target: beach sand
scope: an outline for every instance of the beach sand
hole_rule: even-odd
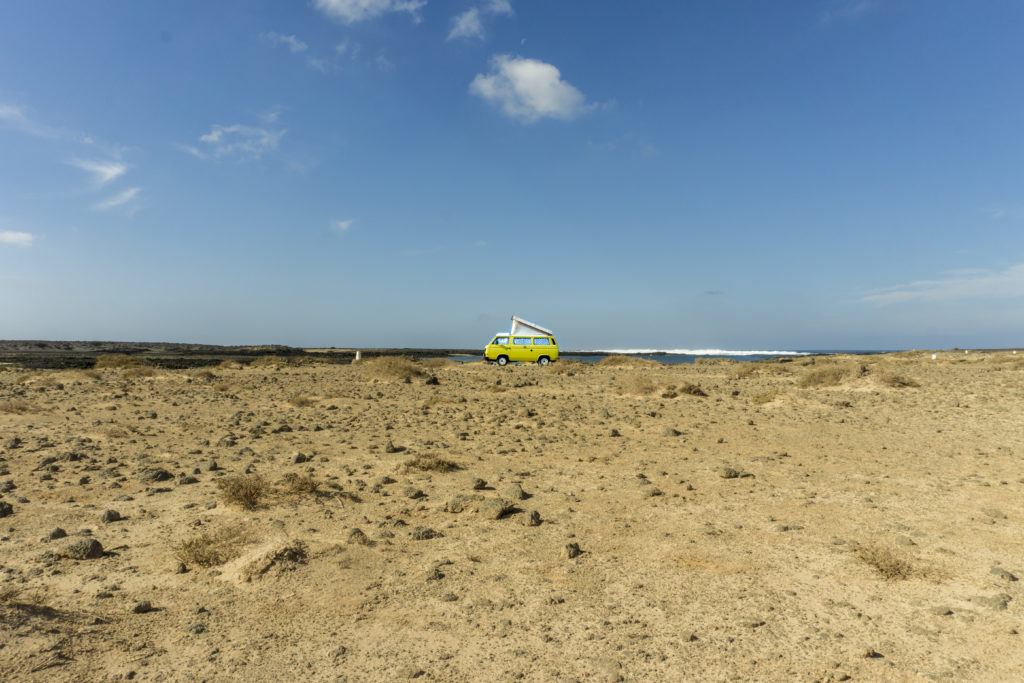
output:
[[[0,680],[629,680],[1024,680],[1024,454],[1024,357],[1009,353],[911,352],[756,363],[713,361],[691,365],[554,363],[550,368],[368,360],[352,365],[275,363],[175,371],[125,366],[88,371],[4,369],[0,382]]]

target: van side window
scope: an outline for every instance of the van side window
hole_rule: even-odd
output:
[[[534,339],[534,344],[537,345],[549,345],[551,341],[547,338],[540,337]]]
[[[493,343],[499,345],[507,345],[509,342],[509,338],[500,336],[496,337]]]
[[[531,345],[531,338],[527,337],[514,337],[512,342],[516,345]]]

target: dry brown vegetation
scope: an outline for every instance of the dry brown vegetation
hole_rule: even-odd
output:
[[[661,364],[653,360],[623,355],[612,355],[604,357],[597,364],[604,367],[621,367],[642,368],[661,367]]]
[[[187,566],[210,567],[221,565],[239,556],[246,545],[256,542],[256,537],[252,530],[242,524],[233,524],[218,530],[205,532],[183,540],[173,548],[175,557]]]
[[[318,400],[308,395],[299,393],[288,398],[287,402],[291,405],[299,408],[308,407],[316,404]]]
[[[221,490],[223,499],[228,503],[249,510],[254,510],[260,503],[264,495],[269,491],[264,479],[258,475],[236,475],[223,478],[217,481],[217,487]]]
[[[458,463],[435,455],[418,455],[402,464],[405,471],[413,470],[443,472],[450,472],[463,469]]]
[[[644,396],[652,393],[657,389],[655,384],[647,375],[634,374],[628,374],[619,381],[617,388],[618,394],[626,394]]]
[[[421,366],[425,368],[432,369],[450,368],[457,367],[458,363],[457,361],[447,358],[426,358],[420,361]]]
[[[803,388],[826,387],[836,386],[841,384],[853,375],[853,369],[846,365],[832,365],[812,370],[801,377],[797,385]]]
[[[125,354],[105,354],[99,356],[96,361],[95,369],[115,369],[144,366],[149,364],[143,359],[138,357]]]
[[[920,384],[915,380],[904,375],[885,372],[878,377],[879,381],[886,386],[894,388],[913,388],[920,387]]]
[[[132,379],[146,377],[153,377],[156,373],[154,368],[147,366],[140,366],[129,367],[123,371],[120,375],[122,379]]]
[[[886,580],[900,580],[909,578],[914,572],[913,565],[903,554],[888,546],[873,544],[862,544],[857,546],[855,552],[858,559],[873,568]]]
[[[366,377],[372,379],[397,380],[409,380],[425,375],[423,369],[408,357],[402,356],[378,356],[363,359],[358,365]]]
[[[0,400],[0,413],[6,413],[21,414],[33,412],[35,409],[31,403],[22,399],[10,399],[8,400]]]

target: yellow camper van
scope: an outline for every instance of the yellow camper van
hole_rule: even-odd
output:
[[[486,347],[484,353],[485,359],[503,366],[510,362],[535,362],[543,366],[557,359],[559,354],[557,343],[551,331],[513,316],[513,323],[510,332],[497,334]]]

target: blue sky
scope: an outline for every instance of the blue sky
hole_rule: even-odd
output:
[[[386,0],[91,2],[0,3],[0,338],[138,340],[338,346],[481,346],[515,314],[554,329],[563,348],[877,349],[1020,346],[1024,341],[1024,4],[1015,1],[871,0],[653,2],[481,0]]]

